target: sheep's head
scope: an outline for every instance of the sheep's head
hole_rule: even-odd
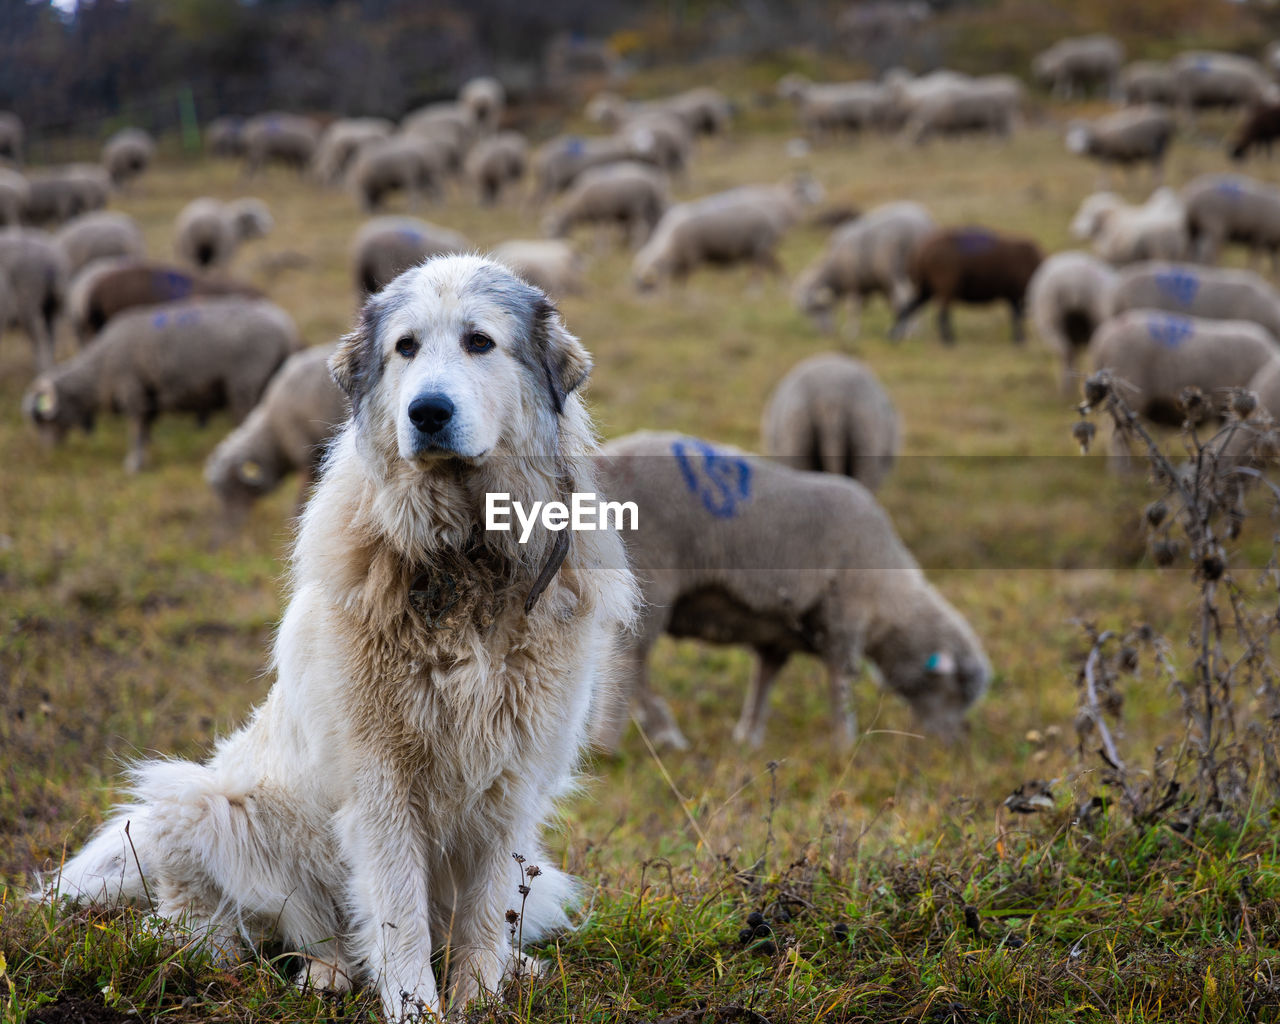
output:
[[[1095,238],[1105,229],[1107,221],[1123,204],[1119,197],[1109,192],[1099,192],[1089,196],[1083,201],[1071,223],[1070,230],[1073,236],[1079,239],[1088,239]]]
[[[835,293],[825,279],[821,267],[814,266],[807,269],[799,276],[792,290],[792,300],[797,309],[814,319],[822,330],[829,333],[833,329],[832,314],[836,301]]]
[[[281,482],[279,468],[272,462],[258,458],[223,443],[211,454],[205,466],[205,480],[220,499],[227,515],[235,526],[241,522],[253,503],[274,489]]]
[[[59,393],[56,383],[47,375],[42,375],[35,382],[24,397],[23,409],[41,437],[48,444],[59,444],[73,427],[79,426],[87,432],[94,427],[92,411],[78,409],[75,403]]]
[[[264,237],[271,231],[274,222],[267,206],[263,201],[253,198],[245,198],[228,203],[228,213],[237,238],[243,241]]]

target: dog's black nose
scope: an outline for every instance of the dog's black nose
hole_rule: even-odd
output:
[[[417,397],[408,408],[409,418],[418,429],[425,433],[434,433],[443,428],[451,419],[455,410],[454,403],[445,395],[438,392]]]

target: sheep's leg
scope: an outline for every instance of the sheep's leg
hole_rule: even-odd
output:
[[[951,316],[951,302],[944,301],[939,304],[937,320],[940,337],[943,343],[950,346],[955,344],[955,338]]]
[[[1010,304],[1012,327],[1012,341],[1018,345],[1024,345],[1026,341],[1024,324],[1025,312],[1025,300],[1012,300]]]
[[[906,334],[907,324],[911,317],[929,301],[929,296],[922,288],[906,305],[898,309],[894,322],[889,331],[889,340],[898,341]]]
[[[124,466],[126,472],[132,474],[139,472],[146,465],[150,438],[150,430],[154,417],[144,412],[133,415],[130,419],[130,450],[125,459]]]
[[[763,742],[765,724],[768,713],[768,699],[774,680],[788,659],[788,652],[765,648],[757,650],[757,664],[743,706],[740,718],[733,731],[733,738],[737,743],[746,745],[757,750]]]
[[[830,711],[833,724],[833,741],[838,750],[847,751],[852,745],[856,729],[856,722],[851,703],[851,678],[848,669],[848,658],[830,660],[827,665],[830,707]]]
[[[849,314],[842,332],[844,339],[851,342],[856,340],[860,333],[860,324],[862,308],[862,302],[859,295],[855,294],[850,297],[849,308]]]

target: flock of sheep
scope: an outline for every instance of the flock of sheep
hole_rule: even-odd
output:
[[[35,379],[24,400],[25,414],[53,442],[109,411],[125,416],[132,434],[126,469],[144,468],[152,423],[164,413],[230,411],[238,425],[209,456],[204,473],[234,523],[292,472],[301,475],[304,496],[328,440],[346,417],[345,400],[327,372],[328,347],[306,348],[289,314],[228,271],[237,248],[272,231],[272,214],[260,199],[193,198],[175,219],[172,264],[148,258],[137,223],[103,207],[149,168],[156,146],[145,133],[129,128],[106,141],[100,162],[21,173],[22,125],[11,114],[0,117],[0,324],[18,325],[31,339]],[[698,138],[731,132],[737,109],[710,87],[644,103],[599,93],[584,110],[602,134],[557,136],[537,146],[502,126],[506,98],[496,79],[467,82],[455,101],[431,104],[394,123],[377,117],[319,122],[285,112],[211,122],[204,137],[210,157],[243,160],[248,174],[281,163],[327,187],[344,186],[370,216],[352,240],[352,284],[364,298],[425,257],[475,249],[463,234],[406,214],[375,214],[394,195],[414,207],[460,177],[482,205],[522,189],[541,207],[543,238],[508,240],[493,255],[554,296],[582,290],[584,263],[568,239],[582,228],[618,232],[633,254],[631,281],[639,291],[686,279],[703,265],[739,263],[779,276],[778,245],[796,224],[817,223],[824,190],[804,174],[678,202],[671,195],[700,151]],[[1225,244],[1280,251],[1280,189],[1240,174],[1211,174],[1132,206],[1110,191],[1084,197],[1070,230],[1095,249],[1043,255],[1037,242],[974,225],[942,226],[922,204],[903,198],[835,222],[823,253],[791,284],[794,303],[822,332],[834,332],[837,307],[860,304],[880,294],[895,313],[891,337],[902,337],[923,305],[935,301],[942,341],[953,344],[952,304],[1006,302],[1020,343],[1027,311],[1042,341],[1059,355],[1067,388],[1083,358],[1133,384],[1142,414],[1167,419],[1185,386],[1219,397],[1227,388],[1251,386],[1271,416],[1280,418],[1280,295],[1257,273],[1213,267]],[[807,600],[811,571],[741,593],[725,574],[677,570],[645,585],[651,612],[632,650],[637,715],[657,742],[685,742],[664,702],[646,688],[645,656],[659,632],[751,645],[760,665],[738,729],[740,741],[760,743],[769,684],[792,650],[818,654],[828,666],[838,741],[849,741],[848,680],[864,656],[928,727],[954,734],[964,709],[984,691],[990,671],[981,644],[962,617],[926,581],[871,494],[891,469],[902,436],[899,413],[867,364],[833,352],[801,364],[779,384],[764,413],[761,448],[781,464],[755,470],[772,511],[745,525],[729,516],[708,526],[689,513],[634,539],[682,564],[679,552],[720,528],[725,550],[758,535],[786,566],[778,516],[814,522],[814,508],[831,511],[823,545],[847,567],[896,568],[899,593],[856,594],[828,581]],[[1229,150],[1236,159],[1280,134],[1280,96],[1263,64],[1227,54],[1186,53],[1165,65],[1124,63],[1119,43],[1101,36],[1062,41],[1036,59],[1032,73],[1064,99],[1098,89],[1127,103],[1115,113],[1066,128],[1066,149],[1110,165],[1150,164],[1158,176],[1170,145],[1200,107],[1238,107],[1246,117]],[[879,81],[817,83],[787,74],[776,93],[795,107],[794,156],[848,132],[887,132],[909,146],[956,132],[1006,136],[1021,127],[1027,97],[1015,77],[892,72]],[[669,473],[674,462],[632,457],[680,449],[677,435],[637,435],[608,445],[606,465],[630,465],[613,483],[679,494],[672,480],[635,481],[638,466]],[[55,338],[67,320],[81,348],[55,365]],[[703,460],[740,458],[733,450],[687,438]]]

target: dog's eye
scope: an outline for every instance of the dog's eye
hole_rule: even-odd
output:
[[[484,333],[477,331],[471,331],[464,336],[464,346],[469,353],[476,354],[481,354],[492,350],[495,346],[493,339]]]
[[[395,351],[402,356],[406,358],[411,358],[417,353],[419,346],[417,339],[411,335],[406,335],[398,340],[395,346]]]

